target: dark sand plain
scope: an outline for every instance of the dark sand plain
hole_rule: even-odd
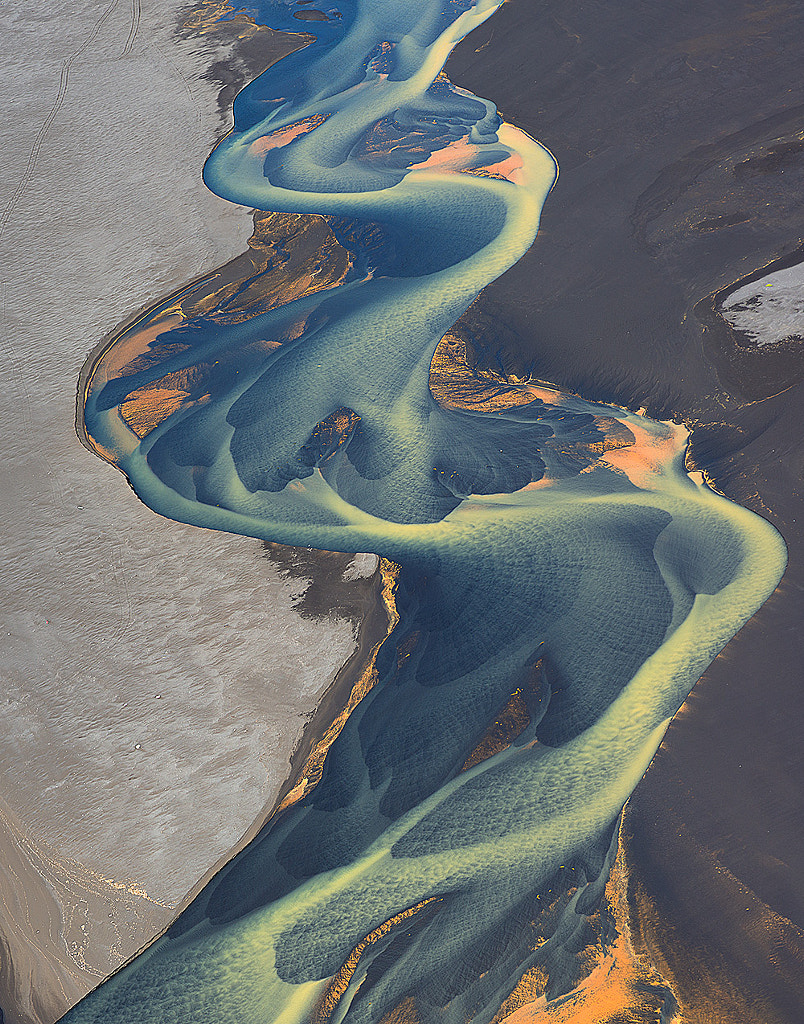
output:
[[[8,129],[0,153],[0,536],[0,709],[0,1018],[12,1024],[49,1024],[171,921],[187,890],[272,806],[312,707],[356,647],[361,594],[373,590],[369,566],[342,560],[330,570],[331,613],[311,619],[304,596],[310,573],[291,574],[256,541],[201,531],[160,519],[134,498],[123,477],[84,450],[75,431],[75,394],[82,363],[103,337],[130,314],[242,253],[253,225],[249,210],[219,201],[202,186],[200,166],[229,124],[221,108],[216,67],[225,62],[240,79],[255,73],[244,56],[257,42],[266,62],[288,51],[288,40],[238,19],[215,31],[202,22],[211,4],[77,0],[22,1],[8,10],[0,40],[0,96]]]
[[[556,382],[592,399],[645,408],[652,417],[680,419],[693,430],[689,461],[726,495],[767,517],[782,533],[789,548],[789,568],[777,592],[708,670],[673,723],[650,769],[627,807],[625,829],[635,934],[669,979],[686,1015],[695,1024],[800,1022],[804,1013],[804,758],[802,754],[804,658],[804,547],[802,511],[804,340],[762,347],[731,329],[717,312],[718,301],[740,281],[798,260],[804,232],[804,81],[801,74],[804,9],[796,2],[601,2],[570,0],[548,5],[512,0],[454,51],[446,70],[452,80],[480,95],[494,97],[502,114],[554,151],[561,169],[558,184],[546,203],[539,238],[521,262],[484,292],[460,324],[482,362]]]

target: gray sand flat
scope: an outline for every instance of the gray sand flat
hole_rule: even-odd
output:
[[[252,227],[249,212],[214,198],[201,184],[200,168],[216,138],[226,130],[216,106],[216,87],[202,78],[211,61],[225,57],[213,36],[176,39],[180,3],[110,4],[59,0],[44,7],[27,0],[6,12],[6,28],[0,36],[0,85],[6,125],[13,127],[0,151],[3,219],[1,280],[3,400],[0,404],[0,520],[2,524],[0,690],[4,727],[0,736],[1,796],[18,826],[6,825],[5,842],[14,845],[36,917],[36,889],[77,905],[84,897],[46,881],[32,864],[42,855],[79,862],[68,870],[108,890],[95,901],[121,924],[123,938],[111,948],[108,932],[89,919],[69,939],[56,928],[53,938],[83,991],[115,966],[167,919],[190,885],[233,845],[281,785],[306,714],[354,647],[354,625],[343,618],[312,622],[293,609],[306,584],[283,577],[254,540],[207,533],[161,520],[138,502],[121,475],[83,449],[74,430],[75,387],[84,358],[107,332],[141,306],[242,252]],[[142,894],[125,896],[142,920],[118,900],[121,881]],[[0,934],[14,931],[0,911]],[[7,894],[15,882],[3,875],[0,886]]]

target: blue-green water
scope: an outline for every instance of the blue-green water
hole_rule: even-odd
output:
[[[375,1022],[412,996],[420,1021],[491,1021],[525,970],[538,965],[550,976],[549,996],[571,988],[606,872],[615,822],[672,717],[705,667],[776,586],[786,561],[781,539],[764,521],[718,496],[684,471],[685,430],[525,381],[499,381],[498,401],[472,404],[433,398],[429,374],[436,345],[482,288],[511,266],[531,245],[557,169],[549,151],[499,118],[492,102],[474,97],[438,76],[451,47],[499,6],[496,2],[348,0],[322,20],[292,19],[304,6],[274,2],[249,9],[261,24],[312,32],[315,42],[275,65],[237,97],[235,129],[214,151],[204,171],[208,186],[225,198],[264,210],[324,214],[351,258],[342,283],[282,305],[232,316],[224,303],[188,319],[173,297],[123,333],[88,381],[83,420],[96,447],[123,470],[142,500],[172,519],[284,543],[381,554],[401,564],[397,626],[377,654],[377,682],[354,710],[328,754],[320,782],[216,875],[165,936],[67,1015],[69,1022],[296,1022],[311,1018]],[[519,699],[520,732],[510,746],[462,770],[514,693]],[[124,408],[157,387],[173,389],[172,411],[136,433]]]

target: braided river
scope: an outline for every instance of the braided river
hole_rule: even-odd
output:
[[[785,566],[785,546],[768,522],[723,498],[685,469],[686,428],[586,400],[546,382],[479,370],[453,326],[478,294],[536,244],[542,206],[560,182],[551,152],[500,117],[494,105],[448,82],[441,70],[453,46],[498,9],[498,0],[342,0],[337,9],[263,0],[245,9],[260,25],[309,35],[308,45],[277,62],[236,97],[234,130],[215,148],[203,172],[208,187],[225,199],[277,215],[285,225],[313,216],[343,257],[341,269],[289,298],[256,286],[273,272],[270,262],[245,283],[216,291],[214,275],[165,300],[119,334],[94,361],[81,396],[86,437],[97,452],[120,468],[143,503],[173,520],[284,544],[380,555],[393,593],[394,621],[312,784],[298,793],[204,888],[165,934],[66,1015],[64,1021],[144,1024],[429,1021],[492,1023],[524,974],[538,970],[547,1000],[570,991],[581,975],[580,957],[611,866],[620,811],[645,771],[670,721],[705,668],[776,587]]]

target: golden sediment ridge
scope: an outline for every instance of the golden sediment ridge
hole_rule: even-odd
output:
[[[440,340],[431,362],[429,385],[434,398],[445,408],[491,412],[500,412],[526,405],[537,398],[553,406],[563,405],[564,395],[554,385],[529,377],[504,376],[492,370],[469,365],[469,344],[459,335],[460,327],[456,326]],[[635,435],[625,424],[611,416],[602,415],[594,417],[601,437],[593,441],[564,443],[555,449],[556,453],[589,459],[593,463],[607,452],[634,446],[636,441]]]
[[[439,342],[431,362],[429,384],[433,397],[446,408],[498,411],[527,404],[533,400],[534,395],[527,382],[513,377],[506,381],[499,373],[486,369],[474,368],[469,365],[467,342],[451,330]]]
[[[145,314],[140,320],[113,338],[93,364],[86,386],[90,388],[96,373],[105,373],[107,379],[123,378],[146,370],[169,357],[187,351],[187,343],[171,340],[171,332],[197,316],[205,316],[226,325],[245,321],[262,312],[339,285],[351,265],[350,253],[337,241],[325,219],[317,215],[256,212],[248,250],[192,287],[183,289],[168,306],[163,306],[157,315]],[[129,428],[140,440],[183,406],[207,400],[204,363],[170,374],[132,393],[119,409],[122,417]],[[303,317],[281,340],[292,340],[304,330]],[[88,437],[94,449],[105,459],[107,455]],[[263,342],[270,350],[282,342]]]
[[[200,32],[216,27],[220,19],[235,12],[235,8],[225,0],[201,0],[201,2],[184,23],[184,27],[191,28]]]
[[[509,179],[504,175],[498,172],[492,171],[486,168],[480,167],[478,168],[466,168],[461,173],[472,175],[478,177],[486,178],[503,181],[508,181]]]
[[[420,1018],[417,1011],[414,997],[407,997],[380,1019],[379,1024],[420,1024]]]
[[[502,710],[470,754],[462,766],[461,771],[465,771],[509,747],[529,725],[531,720],[525,696],[525,688],[530,695],[535,696],[537,691],[543,662],[540,658],[532,668],[528,684],[515,690]]]
[[[416,630],[407,636],[397,647],[397,668],[400,669],[405,659],[409,657],[416,645],[420,637],[420,631]]]
[[[319,423],[316,427],[310,439],[315,442],[324,450],[335,450],[344,444],[361,418],[350,409],[340,408]]]
[[[667,997],[672,989],[647,954],[636,949],[631,930],[631,910],[629,904],[629,881],[622,829],[618,841],[618,852],[606,886],[605,900],[616,927],[616,940],[611,943],[604,942],[599,924],[600,914],[596,913],[590,919],[600,937],[583,951],[580,958],[588,972],[584,981],[564,997],[548,1002],[545,995],[547,979],[539,967],[528,969],[491,1024],[582,1024],[659,1024],[660,1020],[668,1021]],[[689,1019],[679,1011],[672,1019],[676,1024],[682,1024]]]
[[[321,778],[325,758],[330,748],[341,732],[352,711],[377,682],[376,658],[380,648],[395,627],[399,620],[395,596],[401,566],[385,558],[380,558],[380,570],[382,582],[381,598],[388,615],[388,621],[385,634],[372,648],[363,671],[355,684],[343,709],[310,753],[298,781],[284,798],[277,809],[277,813],[298,802]]]
[[[525,972],[515,988],[501,1006],[500,1010],[491,1023],[498,1024],[510,1016],[521,1007],[534,1002],[545,994],[548,981],[548,977],[545,971],[539,965],[530,968]]]
[[[464,771],[486,760],[495,754],[507,749],[529,724],[530,716],[521,689],[517,689],[512,695],[497,719],[489,728],[481,740],[463,764],[461,770]]]
[[[238,9],[226,0],[202,0],[183,23],[182,27],[199,36],[211,34],[233,37],[237,39],[248,39],[260,32],[262,39],[263,52],[268,59],[265,64],[265,69],[288,54],[309,44],[314,37],[302,32],[290,32],[272,29],[257,24],[253,17]]]
[[[138,437],[143,438],[189,400],[200,402],[209,398],[209,394],[205,392],[199,395],[199,391],[204,392],[203,383],[205,375],[200,365],[192,368],[167,374],[157,382],[132,393],[129,398],[120,408],[120,415],[129,427]]]
[[[184,405],[189,396],[186,391],[178,389],[144,389],[135,393],[130,399],[121,406],[120,414],[129,427],[139,438],[143,438],[173,413]]]
[[[633,446],[636,439],[632,431],[622,422],[612,417],[600,416],[595,419],[604,436],[601,442],[588,444],[589,449],[600,455],[610,451]]]
[[[365,950],[380,938],[390,933],[396,926],[418,914],[424,907],[441,901],[443,897],[428,897],[415,905],[393,916],[371,932],[355,946],[345,963],[332,979],[312,1014],[313,1024],[323,1024],[328,1021],[348,987]],[[402,1004],[391,1013],[397,1015]]]
[[[180,305],[186,319],[200,314],[231,323],[249,319],[257,306],[261,311],[283,305],[340,283],[351,265],[351,256],[337,241],[324,217],[316,214],[284,213],[256,211],[254,215],[254,231],[248,241],[249,250],[217,271],[204,291],[192,291]]]

